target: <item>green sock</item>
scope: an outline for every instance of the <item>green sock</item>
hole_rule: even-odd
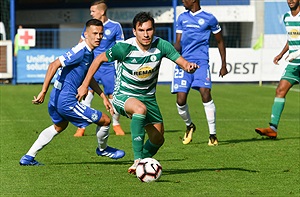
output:
[[[285,98],[281,98],[275,97],[274,102],[272,108],[271,120],[270,124],[276,127],[277,128],[279,123],[282,112],[284,108],[285,102]]]
[[[156,145],[150,142],[150,140],[148,139],[145,144],[143,150],[143,158],[153,157],[157,152],[161,146],[162,145]]]
[[[133,114],[132,116],[131,125],[130,123],[131,130],[132,146],[134,154],[134,160],[141,158],[142,158],[142,153],[144,142],[145,134],[144,125],[144,121],[146,116],[141,114]]]

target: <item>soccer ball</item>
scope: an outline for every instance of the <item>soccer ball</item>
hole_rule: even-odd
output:
[[[148,182],[157,181],[160,177],[162,173],[162,167],[160,163],[156,160],[152,158],[143,158],[138,164],[136,170],[136,175],[139,180],[143,182]]]

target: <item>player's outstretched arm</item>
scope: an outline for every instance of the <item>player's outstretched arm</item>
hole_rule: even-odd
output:
[[[52,79],[54,76],[59,67],[61,67],[61,64],[58,58],[54,62],[50,63],[50,64],[47,71],[44,81],[43,86],[41,91],[36,98],[36,96],[34,96],[34,99],[32,101],[33,104],[42,104],[44,102],[45,96],[47,92]]]
[[[174,62],[177,64],[184,70],[189,73],[194,73],[199,66],[197,64],[189,62],[181,56]]]
[[[93,77],[95,73],[99,68],[100,66],[103,62],[107,62],[108,60],[105,52],[103,52],[95,58],[90,66],[90,67],[84,80],[82,83],[82,84],[77,90],[78,93],[77,93],[76,97],[79,102],[85,95],[87,95],[88,91],[88,87],[90,84]]]

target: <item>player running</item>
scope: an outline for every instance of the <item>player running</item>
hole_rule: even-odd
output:
[[[78,99],[80,99],[87,93],[90,82],[94,74],[103,62],[119,61],[117,69],[117,75],[115,89],[113,95],[113,104],[118,113],[131,119],[130,127],[134,159],[134,163],[128,170],[129,173],[135,174],[137,164],[141,159],[154,156],[157,152],[164,142],[164,130],[163,119],[158,105],[156,99],[156,87],[158,79],[159,69],[161,65],[162,58],[166,57],[180,65],[183,69],[189,72],[194,72],[198,67],[196,64],[186,61],[169,42],[160,38],[154,36],[155,31],[154,20],[150,13],[140,12],[133,18],[133,33],[136,37],[131,38],[123,42],[118,43],[108,50],[96,57],[89,70],[86,77],[78,91]],[[149,138],[144,144],[145,136],[145,130]]]
[[[283,111],[286,100],[285,98],[291,87],[296,84],[300,83],[300,58],[299,54],[300,48],[300,14],[300,5],[299,0],[287,0],[290,11],[285,14],[283,18],[283,21],[285,25],[288,39],[284,47],[280,53],[273,60],[274,64],[278,64],[278,62],[288,50],[289,51],[289,55],[286,59],[290,62],[285,69],[284,73],[281,78],[276,90],[276,94],[274,100],[272,108],[271,116],[271,120],[268,128],[256,128],[255,130],[258,134],[272,138],[277,138],[277,130],[279,123],[281,115]]]
[[[54,125],[52,125],[42,131],[37,139],[26,154],[20,160],[20,165],[31,166],[42,165],[35,158],[38,152],[44,147],[52,141],[53,137],[65,130],[70,122],[77,127],[85,127],[93,123],[97,124],[96,131],[96,136],[98,141],[98,145],[95,152],[100,156],[106,156],[115,159],[122,158],[125,154],[125,152],[108,146],[107,144],[109,133],[109,127],[111,122],[109,116],[99,111],[81,104],[76,98],[77,89],[81,84],[94,58],[93,52],[92,50],[99,45],[103,34],[103,26],[102,22],[96,19],[92,19],[86,22],[85,40],[74,47],[49,65],[43,85],[42,90],[37,97],[34,96],[33,104],[41,104],[43,103],[51,81],[55,74],[55,73],[59,73],[55,81],[48,105],[48,111]],[[89,84],[94,90],[103,100],[105,107],[113,115],[113,108],[108,100],[95,80],[93,79]]]

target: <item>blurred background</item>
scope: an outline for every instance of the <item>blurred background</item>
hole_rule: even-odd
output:
[[[1,83],[42,83],[45,72],[49,63],[62,53],[73,46],[79,41],[85,22],[91,18],[89,8],[92,1],[82,0],[1,0],[0,47],[1,47],[0,76]],[[212,80],[216,82],[269,82],[278,81],[285,66],[274,66],[272,60],[280,51],[286,43],[286,33],[282,20],[283,14],[289,10],[286,0],[200,0],[202,9],[213,13],[221,25],[227,49],[227,62],[229,73],[225,78],[218,78],[218,71],[220,67],[220,58],[213,35],[210,40],[210,63],[212,71]],[[135,14],[141,11],[148,11],[153,14],[156,24],[156,35],[173,43],[175,38],[175,25],[177,16],[185,10],[180,0],[153,0],[149,1],[131,0],[108,0],[108,18],[120,22],[123,28],[125,39],[132,37],[132,20]],[[25,29],[34,30],[35,44],[28,49],[19,51],[17,56],[13,56],[14,38],[20,25]],[[167,60],[163,64],[172,65],[161,68],[159,82],[171,82],[173,63]],[[282,61],[282,65],[287,64]]]

